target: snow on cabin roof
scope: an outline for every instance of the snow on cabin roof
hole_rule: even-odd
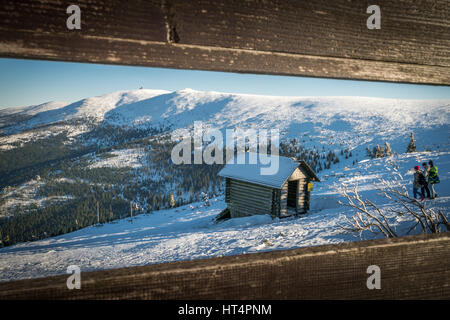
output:
[[[296,168],[300,167],[304,173],[316,181],[320,181],[314,173],[304,161],[298,162],[290,158],[280,156],[268,156],[269,161],[261,161],[259,154],[258,153],[246,153],[237,155],[233,160],[233,162],[228,162],[223,169],[219,172],[219,176],[248,182],[270,187],[273,188],[280,189],[286,180],[289,178]],[[278,158],[278,169],[279,170],[274,170],[275,174],[263,174],[264,168],[269,169],[272,164],[273,169],[277,169],[275,157]],[[256,162],[251,160],[256,159]]]

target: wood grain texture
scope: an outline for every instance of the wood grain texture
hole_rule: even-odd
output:
[[[85,0],[77,1],[82,11],[82,30],[67,30],[65,23],[68,16],[65,11],[70,1],[33,1],[3,0],[0,5],[0,56],[7,57],[161,67],[269,74],[289,75],[436,84],[450,84],[450,7],[447,0],[382,0],[378,1],[382,11],[382,30],[367,30],[366,25],[368,2],[360,0],[312,1],[258,0],[245,1],[203,0],[187,1],[179,0],[127,1]]]
[[[427,65],[450,66],[450,42],[449,4],[447,0],[438,1],[420,0],[402,1],[390,0],[370,1],[352,0],[337,1],[319,0],[314,1],[280,0],[234,1],[208,0],[194,1],[172,0],[172,8],[175,13],[174,20],[177,24],[177,31],[182,43],[275,52],[298,53],[320,56],[377,60],[420,64]],[[366,26],[366,21],[370,14],[365,13],[370,4],[378,4],[381,9],[382,24],[380,30],[369,30]]]
[[[357,242],[261,253],[161,264],[138,267],[81,273],[81,290],[68,290],[66,286],[67,275],[46,278],[0,283],[0,299],[355,299],[450,299],[450,233],[435,235],[424,235],[399,238]],[[366,272],[369,265],[378,265],[381,270],[381,290],[369,290],[365,284],[369,276]]]

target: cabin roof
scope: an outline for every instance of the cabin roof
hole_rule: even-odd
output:
[[[223,169],[219,172],[219,176],[252,183],[278,189],[280,189],[284,183],[298,167],[308,178],[314,181],[320,181],[312,169],[303,161],[297,161],[291,158],[278,156],[279,164],[278,171],[274,174],[261,174],[261,168],[270,168],[270,163],[266,164],[260,161],[261,160],[257,153],[248,153],[241,154],[234,158],[232,163],[228,162]],[[255,157],[256,163],[250,161],[251,157]],[[243,165],[239,163],[244,162]],[[269,156],[270,159],[273,156]]]

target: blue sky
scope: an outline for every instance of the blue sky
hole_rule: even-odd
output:
[[[155,89],[176,90],[186,88],[190,88],[203,91],[212,91],[287,96],[362,96],[413,99],[450,99],[450,86],[437,86],[398,84],[379,82],[342,80],[315,78],[259,75],[168,69],[59,62],[13,59],[0,59],[0,108],[34,105],[50,101],[60,101],[73,102],[84,98],[121,90],[137,89],[142,86],[147,89]]]

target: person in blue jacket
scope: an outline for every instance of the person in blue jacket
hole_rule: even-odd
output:
[[[415,166],[414,169],[415,170],[414,174],[413,189],[413,193],[414,199],[417,199],[417,195],[421,195],[420,196],[421,201],[425,201],[424,200],[423,188],[426,182],[426,181],[425,177],[423,173],[420,169],[420,166]]]
[[[422,191],[423,196],[425,196],[425,192],[426,192],[427,198],[430,199],[432,198],[430,193],[428,175],[429,177],[429,170],[430,168],[426,162],[424,162],[423,164],[422,162],[423,170],[424,168],[423,173],[425,177],[426,182],[424,186],[423,186],[421,191]]]

